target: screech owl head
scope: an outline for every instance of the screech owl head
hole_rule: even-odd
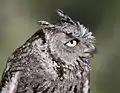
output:
[[[59,13],[60,19],[56,24],[52,24],[48,22],[44,21],[39,21],[39,23],[45,30],[46,28],[46,38],[48,42],[49,50],[49,51],[54,59],[54,60],[59,61],[68,65],[73,65],[79,62],[83,62],[87,64],[91,64],[89,62],[92,56],[93,52],[95,49],[95,39],[93,35],[92,37],[92,32],[89,32],[87,28],[86,28],[81,24],[78,22],[73,20],[62,11],[61,10],[57,10],[58,15]]]

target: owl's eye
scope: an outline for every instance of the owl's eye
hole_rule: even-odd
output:
[[[78,44],[78,40],[76,39],[72,39],[74,40],[71,40],[65,44],[66,46],[70,47],[74,47]]]

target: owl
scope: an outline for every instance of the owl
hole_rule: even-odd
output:
[[[5,69],[4,69],[0,85],[0,93],[89,93],[90,91],[90,81],[91,61],[95,48],[95,38],[90,31],[77,21],[72,20],[72,19],[61,10],[58,9],[57,12],[60,17],[60,18],[57,22],[53,24],[45,21],[38,21],[38,22],[41,27],[41,29],[39,30],[25,42],[22,46],[15,50],[15,52],[8,58]]]

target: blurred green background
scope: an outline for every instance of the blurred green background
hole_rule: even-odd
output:
[[[0,75],[1,75],[7,59],[16,48],[20,46],[33,34],[40,28],[38,24],[37,23],[38,20],[46,20],[51,22],[55,22],[58,17],[56,13],[55,14],[55,10],[59,8],[66,12],[69,16],[75,20],[78,20],[89,28],[93,33],[96,38],[97,42],[97,48],[98,50],[92,62],[93,66],[91,74],[91,93],[120,93],[120,75],[119,70],[120,72],[120,38],[120,0],[0,0]]]

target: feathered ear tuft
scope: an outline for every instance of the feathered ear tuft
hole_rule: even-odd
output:
[[[54,25],[46,21],[38,21],[38,24],[44,28],[50,28],[54,27]]]
[[[65,14],[62,10],[58,9],[57,11],[58,15],[62,18],[60,20],[63,22],[72,23],[70,24],[76,25],[76,24],[69,16]]]
[[[66,16],[64,12],[62,10],[58,9],[57,8],[57,12],[59,16],[64,18]]]

